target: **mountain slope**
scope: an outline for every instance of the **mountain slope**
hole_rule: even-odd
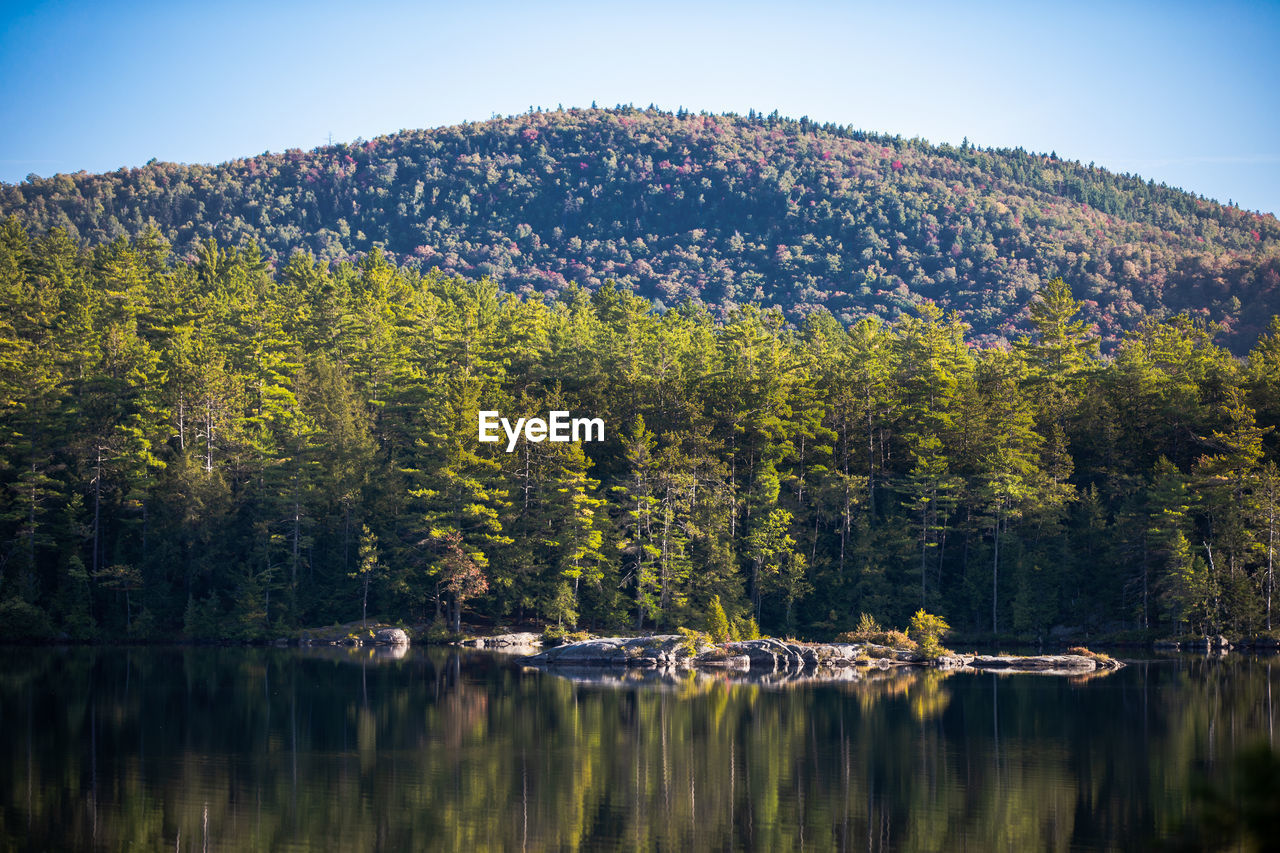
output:
[[[1245,349],[1280,306],[1280,225],[1274,216],[1249,213],[1159,185],[1050,156],[937,145],[775,117],[690,115],[622,109],[537,113],[434,130],[403,132],[369,141],[243,159],[212,167],[158,163],[102,175],[63,175],[0,187],[0,211],[38,230],[61,226],[80,239],[96,243],[156,226],[184,254],[209,237],[228,243],[258,242],[275,261],[301,248],[329,261],[351,258],[380,245],[402,263],[495,279],[512,291],[555,291],[573,280],[593,288],[610,277],[667,306],[688,296],[725,307],[752,301],[781,306],[796,318],[823,306],[845,321],[871,314],[892,317],[924,298],[959,312],[983,342],[1009,337],[1025,327],[1028,294],[1049,276],[1064,276],[1108,342],[1144,318],[1188,310],[1224,324],[1227,343]]]

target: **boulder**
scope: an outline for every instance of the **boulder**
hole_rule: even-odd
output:
[[[627,638],[600,638],[570,643],[545,650],[528,658],[530,663],[562,666],[599,666],[656,667],[687,666],[691,657],[685,646],[684,638],[679,635],[656,635],[647,637]]]
[[[538,647],[542,646],[542,637],[539,633],[527,632],[517,632],[494,636],[485,640],[484,647],[489,648]]]
[[[999,656],[981,655],[974,657],[967,666],[975,669],[1038,672],[1089,672],[1100,669],[1119,669],[1123,664],[1112,659],[1104,659],[1083,655],[1063,654],[1065,655],[1018,656]]]
[[[406,646],[410,645],[410,639],[407,633],[403,629],[397,628],[382,628],[377,631],[373,641],[375,645],[384,646]]]
[[[459,641],[458,645],[468,647],[509,650],[538,648],[542,646],[542,635],[531,632],[517,632],[485,637],[477,637],[469,638]]]
[[[734,654],[745,655],[749,660],[753,671],[759,670],[769,672],[794,669],[802,669],[806,666],[805,655],[805,647],[798,644],[788,643],[770,638],[726,643],[724,648]]]
[[[751,669],[751,659],[745,655],[735,655],[720,648],[715,648],[695,656],[692,660],[692,664],[698,668],[721,669],[745,672]]]

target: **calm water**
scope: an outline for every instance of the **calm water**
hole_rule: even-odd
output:
[[[398,660],[339,650],[153,649],[0,649],[0,653],[0,849],[347,849],[953,850],[1140,849],[1171,832],[1192,806],[1187,787],[1194,774],[1226,767],[1237,748],[1274,737],[1273,686],[1280,700],[1280,660],[1174,657],[1136,664],[1114,675],[1085,679],[1038,676],[898,674],[863,683],[769,685],[698,676],[672,682],[592,683],[524,670],[513,659],[415,648]]]

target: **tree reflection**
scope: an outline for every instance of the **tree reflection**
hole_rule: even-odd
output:
[[[1186,782],[1201,767],[1225,769],[1245,741],[1273,736],[1270,662],[1238,657],[1137,664],[1105,680],[891,671],[835,683],[740,679],[726,674],[550,675],[492,655],[413,649],[397,658],[342,648],[298,650],[35,650],[0,660],[0,827],[0,848],[195,847],[245,848],[546,849],[619,848],[714,849],[1054,849],[1141,846],[1175,833],[1195,811]]]

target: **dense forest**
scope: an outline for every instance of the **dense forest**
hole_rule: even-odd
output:
[[[1163,321],[1181,311],[1222,325],[1222,341],[1238,353],[1246,351],[1280,307],[1280,221],[1135,178],[1049,155],[929,143],[776,116],[669,113],[620,107],[612,110],[558,110],[426,131],[404,132],[368,141],[262,155],[211,167],[156,163],[103,175],[58,175],[0,187],[0,216],[15,215],[36,234],[61,226],[76,240],[96,245],[157,228],[183,258],[194,263],[206,238],[233,247],[261,246],[266,261],[280,267],[300,248],[323,262],[356,260],[378,247],[396,264],[493,281],[517,294],[562,293],[574,282],[593,291],[609,279],[664,308],[692,297],[725,321],[741,305],[779,306],[794,323],[824,308],[846,325],[872,315],[892,323],[926,299],[967,323],[979,344],[1008,342],[1029,330],[1028,299],[1041,282],[1060,276],[1071,282],[1086,321],[1098,325],[1104,353],[1148,317]]]
[[[463,617],[612,629],[703,628],[717,598],[732,619],[815,639],[853,628],[862,612],[899,626],[922,605],[965,631],[1047,637],[1056,626],[1154,635],[1269,630],[1280,495],[1280,321],[1242,358],[1215,343],[1216,328],[1195,317],[1146,318],[1103,356],[1069,282],[1044,281],[1028,312],[1029,333],[1007,346],[974,346],[961,319],[928,301],[890,323],[871,316],[847,326],[820,309],[793,325],[777,310],[747,306],[720,316],[687,299],[662,311],[622,286],[568,287],[546,296],[507,294],[494,282],[395,265],[379,251],[332,266],[299,252],[273,270],[259,250],[201,243],[193,260],[177,257],[156,231],[84,248],[59,228],[37,237],[12,218],[0,225],[0,619],[8,632],[57,630],[73,637],[269,637],[295,628],[371,616],[444,626]],[[564,410],[606,421],[604,442],[480,444],[476,413],[483,408],[514,418]]]

